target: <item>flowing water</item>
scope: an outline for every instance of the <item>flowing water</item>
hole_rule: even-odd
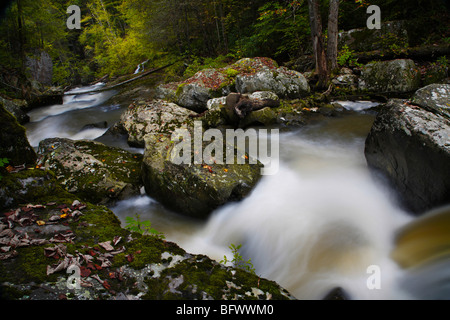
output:
[[[123,111],[121,107],[117,105],[111,105],[104,103],[115,94],[114,90],[90,94],[70,95],[64,96],[63,104],[39,108],[33,110],[29,113],[30,121],[26,126],[28,138],[32,147],[37,147],[40,141],[49,138],[68,138],[76,140],[83,139],[94,139],[102,135],[106,132],[107,128],[90,128],[82,130],[84,126],[104,121],[113,124],[118,118]],[[90,87],[80,88],[74,89],[68,92],[73,93],[101,88],[104,84],[100,83]]]
[[[325,120],[313,125],[280,134],[280,167],[277,174],[263,177],[251,194],[241,202],[231,203],[216,210],[206,222],[190,219],[167,210],[150,197],[143,195],[119,202],[112,209],[123,223],[126,217],[139,213],[142,220],[150,220],[153,228],[164,233],[167,240],[176,242],[188,252],[205,254],[219,261],[226,255],[231,258],[230,244],[242,244],[241,253],[245,260],[251,259],[258,275],[276,281],[299,299],[322,299],[333,287],[342,287],[352,299],[400,299],[413,298],[402,281],[406,275],[390,257],[396,231],[413,219],[396,205],[396,194],[369,172],[364,156],[364,142],[374,119],[374,114],[364,111],[374,104],[369,102],[344,102],[345,107],[359,111],[354,114]],[[95,138],[101,135],[106,129],[79,130],[86,124],[106,120],[112,125],[123,111],[121,107],[108,105],[106,100],[114,93],[104,92],[92,95],[82,95],[66,98],[64,105],[41,108],[30,113],[32,123],[27,125],[29,140],[34,147],[45,137]]]

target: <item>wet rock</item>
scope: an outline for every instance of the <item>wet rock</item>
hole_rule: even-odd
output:
[[[51,87],[49,88],[43,92],[36,95],[34,95],[29,99],[27,101],[28,105],[27,110],[29,110],[43,106],[46,106],[56,104],[63,104],[63,89],[58,87]]]
[[[0,136],[0,157],[9,159],[9,164],[14,166],[21,165],[33,165],[36,160],[36,153],[30,145],[27,137],[25,128],[19,124],[14,116],[3,107],[3,101],[0,101],[0,125],[1,129]]]
[[[139,101],[132,103],[122,115],[119,125],[128,133],[128,141],[129,145],[137,147],[144,147],[144,135],[151,133],[170,133],[179,128],[186,127],[190,120],[189,116],[197,114],[195,112],[163,100],[152,100],[148,101]]]
[[[322,299],[325,300],[349,300],[348,294],[342,289],[342,288],[338,287],[333,289]]]
[[[82,127],[83,128],[79,131],[82,131],[90,129],[99,128],[104,128],[102,129],[108,128],[108,124],[107,121],[100,121],[100,122],[89,124],[86,125]]]
[[[138,154],[133,154],[118,148],[108,147],[100,143],[86,140],[75,141],[68,139],[55,138],[53,139],[47,139],[40,142],[38,152],[39,157],[38,164],[45,168],[52,170],[56,175],[58,181],[66,190],[79,196],[87,201],[104,204],[109,203],[135,195],[140,194],[139,190],[142,184],[140,177],[140,170],[142,155]]]
[[[447,117],[450,117],[450,84],[431,84],[416,91],[412,99],[412,102],[432,112],[440,114]]]
[[[398,60],[385,61],[369,63],[363,67],[361,76],[359,80],[359,89],[377,92],[402,93],[411,92],[417,90],[420,85],[420,72],[413,61],[409,59],[396,59]]]
[[[273,92],[269,91],[258,91],[251,94],[242,94],[251,100],[262,101],[266,99],[280,102],[272,107],[265,107],[251,112],[241,119],[235,114],[234,107],[241,94],[235,93],[230,93],[227,97],[214,98],[207,101],[208,109],[199,119],[208,127],[224,127],[228,126],[244,128],[255,126],[269,126],[273,125],[280,126],[300,126],[304,125],[314,118],[321,115],[334,117],[345,112],[344,108],[338,104],[327,104],[320,101],[313,97],[305,99],[280,100],[278,96]]]
[[[450,146],[449,142],[450,128],[450,121],[448,117],[437,113],[433,113],[422,108],[394,98],[388,102],[380,111],[366,140],[365,155],[369,166],[378,170],[388,177],[398,191],[406,207],[416,213],[421,213],[426,210],[447,203],[450,198]]]
[[[237,164],[236,157],[232,164],[194,164],[193,158],[195,151],[189,157],[192,161],[188,164],[176,164],[174,158],[176,151],[172,152],[181,142],[172,141],[169,134],[147,134],[145,138],[146,146],[142,168],[143,180],[146,192],[167,207],[177,212],[198,218],[205,218],[216,208],[228,202],[241,200],[249,193],[259,180],[261,175],[260,171],[261,167],[260,163],[252,164]],[[235,158],[238,153],[235,149]],[[194,141],[194,135],[191,140]]]

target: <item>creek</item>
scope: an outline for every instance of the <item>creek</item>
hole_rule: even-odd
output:
[[[228,204],[218,209],[205,221],[194,220],[167,210],[156,201],[146,195],[139,196],[121,201],[111,208],[125,226],[125,217],[139,213],[142,220],[150,220],[153,228],[163,233],[167,240],[175,242],[188,252],[205,254],[219,262],[226,255],[229,259],[233,256],[228,246],[242,244],[240,252],[245,260],[250,259],[258,275],[275,281],[287,289],[298,299],[322,299],[332,288],[341,287],[353,299],[402,299],[415,298],[404,284],[405,272],[390,257],[396,231],[414,219],[397,205],[396,193],[380,179],[375,179],[367,166],[364,154],[364,142],[376,115],[368,109],[376,104],[369,102],[341,102],[345,107],[357,111],[352,114],[324,120],[295,130],[280,133],[280,166],[277,174],[263,177],[251,194],[242,201]],[[66,96],[63,105],[48,106],[30,112],[31,122],[25,126],[31,146],[36,147],[41,139],[53,137],[65,137],[73,139],[95,139],[101,136],[108,128],[92,128],[81,130],[87,124],[105,121],[110,125],[117,121],[125,106],[107,104],[114,92],[106,91],[101,93]],[[109,144],[124,147],[124,141],[109,141]],[[369,282],[378,276],[375,289]],[[371,274],[374,265],[380,274]],[[73,89],[81,92],[94,87]],[[136,153],[144,150],[128,148]]]

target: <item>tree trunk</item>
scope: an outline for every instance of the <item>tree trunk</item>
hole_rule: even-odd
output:
[[[314,53],[316,65],[316,72],[319,78],[318,87],[322,88],[325,87],[328,79],[328,73],[327,62],[323,40],[322,27],[320,14],[319,7],[319,0],[308,0],[311,33]]]
[[[222,3],[219,3],[219,11],[220,19],[222,30],[222,35],[225,48],[225,52],[228,53],[228,41],[225,27],[224,22],[223,7]]]
[[[25,42],[23,17],[23,13],[21,0],[18,0],[17,3],[18,16],[17,18],[18,28],[19,52],[21,63],[21,73],[24,74],[25,72]]]
[[[329,73],[337,69],[337,61],[338,39],[338,20],[339,4],[339,0],[330,0],[329,14],[328,21],[328,33],[327,54]]]

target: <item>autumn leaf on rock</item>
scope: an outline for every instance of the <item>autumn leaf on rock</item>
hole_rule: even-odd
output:
[[[91,274],[91,270],[89,268],[82,266],[80,268],[80,273],[81,277],[87,277]]]
[[[111,246],[111,241],[104,241],[106,242],[102,242],[98,244],[105,249],[105,250],[110,251],[114,250],[114,247]]]

